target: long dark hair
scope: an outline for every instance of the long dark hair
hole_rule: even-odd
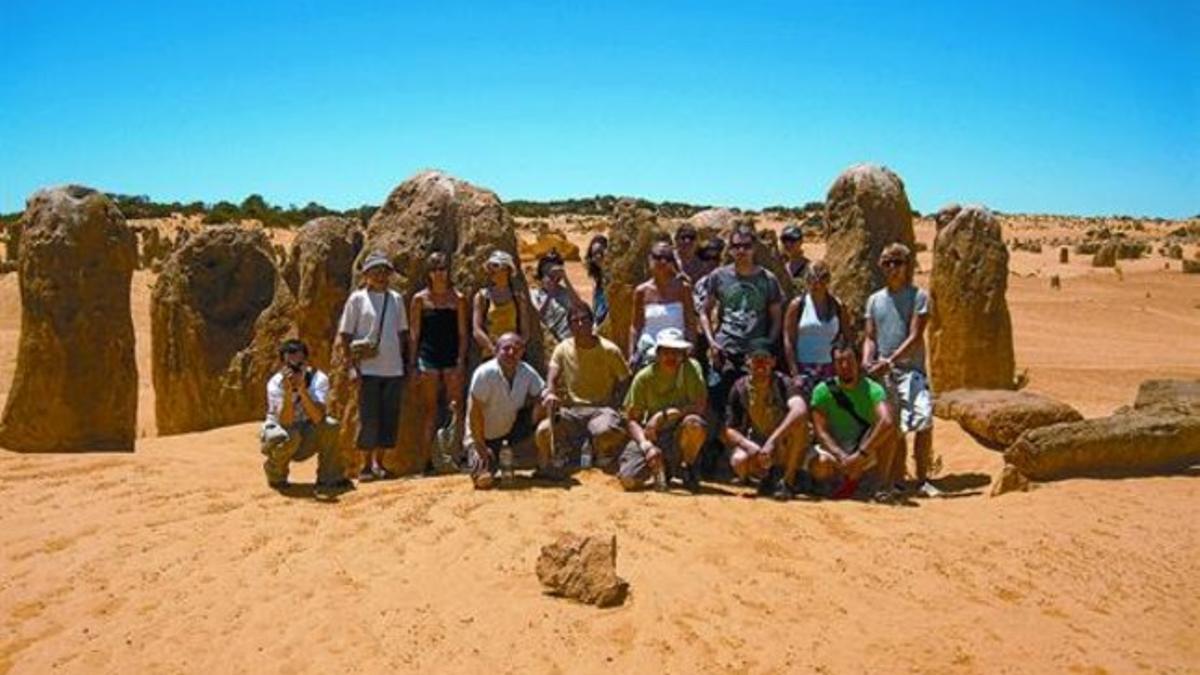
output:
[[[609,243],[608,238],[602,234],[597,234],[592,237],[587,246],[586,261],[586,271],[590,278],[597,283],[605,283],[604,270],[596,259],[595,254],[596,249],[601,246],[607,251]]]

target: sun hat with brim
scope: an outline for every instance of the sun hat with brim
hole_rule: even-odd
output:
[[[365,273],[377,267],[385,267],[390,271],[394,271],[394,267],[391,261],[385,254],[376,252],[369,255],[363,263],[361,271]]]
[[[662,348],[689,351],[693,348],[692,343],[686,340],[682,331],[677,328],[664,328],[656,334],[655,345],[656,349]]]
[[[748,357],[763,356],[774,357],[773,343],[769,340],[764,338],[758,338],[751,341],[749,347],[747,354]]]
[[[507,252],[500,250],[496,250],[491,253],[486,262],[487,264],[508,267],[512,273],[516,273],[516,265],[512,256]]]

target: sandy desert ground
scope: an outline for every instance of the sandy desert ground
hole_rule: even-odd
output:
[[[1196,672],[1200,667],[1200,524],[1200,475],[1044,484],[1031,492],[988,498],[988,484],[1002,462],[950,423],[939,422],[935,437],[949,499],[891,507],[848,502],[773,503],[715,484],[702,496],[621,493],[605,476],[589,472],[571,487],[476,493],[459,477],[408,479],[359,487],[332,505],[311,500],[312,463],[293,470],[294,491],[282,497],[263,485],[253,424],[165,438],[155,437],[149,359],[149,274],[138,272],[132,288],[142,388],[137,453],[37,456],[0,451],[0,672],[375,672],[387,670],[529,672]],[[1122,265],[1122,273],[1089,268],[1085,259],[1059,266],[1054,247],[1041,254],[1014,252],[1009,292],[1019,368],[1027,371],[1030,389],[1063,399],[1093,417],[1132,401],[1138,382],[1155,376],[1200,378],[1200,277],[1182,275],[1157,256]],[[542,595],[533,570],[539,548],[563,529],[617,534],[619,573],[631,582],[632,596],[622,608],[599,610]],[[14,367],[20,315],[16,275],[0,276],[0,403],[6,395]],[[1048,288],[1051,273],[1063,277],[1062,291]],[[922,221],[918,237],[928,243],[933,229]]]

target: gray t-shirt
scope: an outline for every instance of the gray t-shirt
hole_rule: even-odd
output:
[[[721,350],[737,354],[747,353],[752,339],[768,337],[770,323],[770,306],[783,302],[782,288],[773,273],[761,267],[754,273],[746,276],[737,274],[733,265],[725,265],[708,274],[706,286],[708,294],[714,296],[719,304],[719,325],[714,336]]]
[[[914,311],[919,315],[927,315],[929,310],[929,296],[925,290],[909,285],[895,292],[889,291],[886,287],[873,293],[867,300],[865,317],[874,322],[878,357],[885,358],[894,353],[907,337]],[[903,358],[895,362],[896,366],[907,369],[925,371],[925,347],[923,337],[915,347]]]

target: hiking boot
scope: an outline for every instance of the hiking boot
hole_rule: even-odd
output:
[[[773,495],[775,491],[778,481],[779,483],[774,467],[759,481],[756,491],[757,496],[762,497],[767,497]]]
[[[535,480],[545,481],[559,483],[567,480],[567,475],[562,470],[551,467],[539,467],[532,473],[531,478]]]
[[[287,489],[290,485],[289,481],[286,478],[281,480],[275,481],[269,481],[268,486],[273,490],[278,491],[282,491]]]
[[[374,482],[377,478],[377,474],[370,468],[365,468],[358,474],[358,482],[363,483]]]

